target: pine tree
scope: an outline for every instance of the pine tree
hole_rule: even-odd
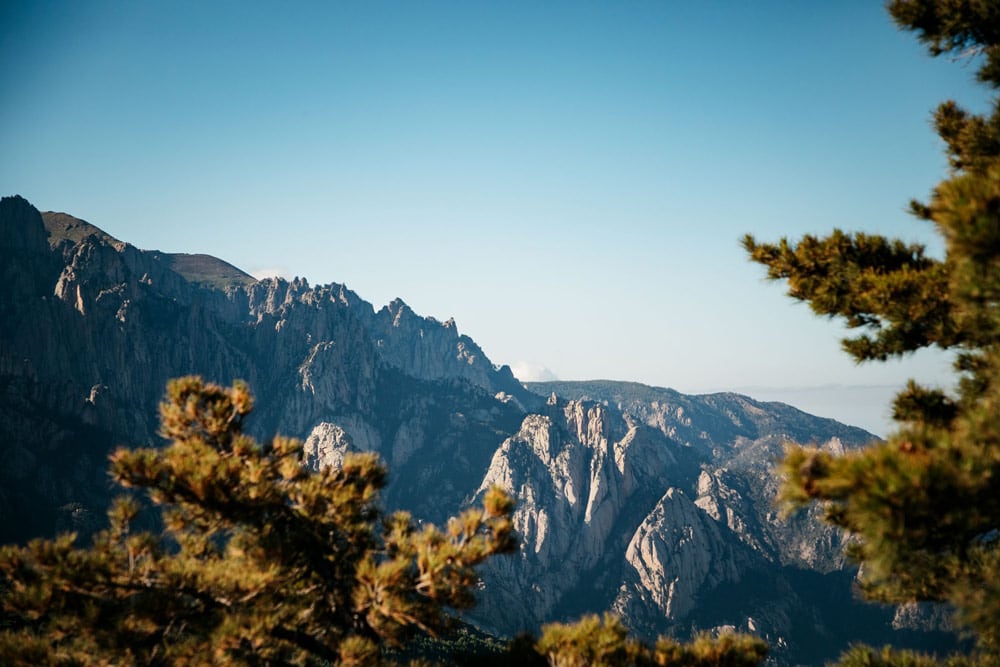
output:
[[[513,501],[498,488],[486,492],[482,509],[472,509],[449,521],[445,531],[429,526],[418,528],[405,512],[382,517],[376,503],[387,473],[372,454],[348,455],[339,469],[325,468],[314,474],[301,465],[301,443],[281,436],[262,446],[241,431],[254,402],[244,383],[225,388],[191,377],[172,381],[161,407],[162,435],[171,443],[163,449],[118,450],[111,458],[111,476],[124,486],[145,490],[152,502],[162,508],[163,534],[132,530],[140,506],[133,498],[118,499],[109,512],[110,525],[89,548],[77,547],[74,534],[0,550],[4,622],[0,628],[0,664],[380,664],[383,645],[398,645],[416,630],[433,634],[450,628],[448,610],[469,608],[478,579],[473,568],[493,555],[512,551],[516,545],[510,517]]]
[[[959,381],[954,396],[911,383],[895,398],[893,415],[900,427],[887,441],[859,452],[836,457],[809,447],[791,447],[781,466],[785,481],[780,497],[791,509],[817,501],[825,507],[826,519],[854,536],[849,552],[863,564],[863,590],[870,598],[887,602],[936,601],[955,605],[960,622],[973,631],[983,662],[1000,661],[1000,97],[1000,4],[994,0],[892,0],[887,8],[899,27],[914,31],[932,55],[953,54],[977,64],[977,79],[992,91],[990,113],[978,116],[949,101],[940,105],[934,115],[936,130],[945,143],[951,171],[935,189],[928,203],[910,202],[915,217],[933,224],[945,241],[945,259],[928,258],[923,247],[874,235],[836,231],[825,237],[805,236],[796,243],[760,244],[750,235],[743,242],[752,259],[767,266],[769,278],[787,281],[789,296],[807,302],[818,315],[844,317],[848,326],[863,331],[842,345],[858,361],[883,360],[929,346],[955,350]],[[881,658],[860,648],[845,657],[845,664],[921,664],[916,656],[887,652]]]

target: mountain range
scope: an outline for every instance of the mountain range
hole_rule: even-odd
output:
[[[854,568],[844,560],[842,536],[818,521],[817,510],[785,520],[772,503],[779,482],[771,471],[786,442],[813,443],[835,452],[864,446],[876,437],[861,429],[807,414],[792,407],[730,393],[690,396],[665,388],[610,381],[520,383],[506,366],[497,367],[454,322],[419,316],[399,298],[378,310],[344,285],[255,278],[213,256],[140,250],[67,213],[40,212],[20,196],[0,199],[0,542],[17,542],[72,529],[84,538],[103,524],[103,513],[114,493],[106,472],[107,455],[117,446],[157,444],[157,406],[168,378],[195,373],[220,384],[244,378],[257,396],[249,431],[260,439],[279,433],[304,439],[306,466],[337,465],[347,451],[376,451],[389,466],[391,480],[382,499],[387,509],[406,509],[422,520],[439,522],[471,503],[493,483],[507,488],[518,500],[514,518],[522,546],[516,555],[491,561],[483,571],[479,603],[468,619],[498,636],[536,630],[543,623],[611,609],[642,636],[733,628],[767,638],[777,664],[821,663],[857,640],[936,647],[949,645],[936,610],[882,607],[860,603],[853,593]]]

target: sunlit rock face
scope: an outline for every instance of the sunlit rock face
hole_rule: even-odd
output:
[[[303,439],[303,464],[313,469],[340,465],[347,452],[374,451],[389,465],[389,481],[382,498],[386,510],[407,509],[419,520],[440,522],[472,503],[492,484],[503,486],[518,499],[514,519],[522,543],[518,553],[488,563],[473,621],[502,633],[537,629],[542,623],[612,609],[642,635],[727,627],[757,632],[790,655],[803,646],[856,639],[831,620],[856,613],[849,598],[830,601],[831,577],[848,581],[839,535],[806,517],[782,521],[771,502],[778,483],[770,469],[786,441],[812,442],[838,451],[864,445],[871,434],[775,404],[732,394],[694,396],[628,383],[549,383],[521,386],[506,367],[497,368],[456,323],[419,316],[399,299],[378,310],[342,284],[311,286],[305,280],[257,279],[214,257],[139,250],[70,215],[39,212],[21,198],[9,197],[0,206],[0,542],[65,531],[94,532],[113,493],[106,474],[107,455],[115,446],[158,444],[156,410],[168,378],[195,373],[220,384],[245,379],[256,396],[256,409],[245,427],[264,442],[275,432]],[[796,623],[811,618],[807,637]],[[893,614],[875,620],[888,629]]]
[[[856,446],[870,437],[833,422],[824,422],[781,406],[767,406],[736,395],[688,397],[660,389],[655,401],[639,404],[615,399],[614,393],[646,393],[650,388],[612,383],[545,383],[531,388],[550,397],[544,409],[525,417],[518,432],[505,440],[495,453],[478,492],[497,484],[519,498],[514,520],[523,544],[517,557],[488,564],[484,577],[485,588],[477,618],[511,634],[583,607],[610,608],[649,633],[678,625],[750,627],[782,641],[788,616],[783,606],[707,622],[700,602],[710,591],[721,591],[796,563],[821,572],[833,572],[843,566],[840,537],[831,529],[807,521],[791,527],[779,519],[770,500],[757,486],[776,488],[769,467],[784,439],[800,433],[811,419],[819,427],[808,440],[843,448],[842,436]],[[692,415],[702,418],[709,427],[679,441],[674,437],[693,433]],[[757,422],[765,420],[778,427],[778,434],[760,427]]]
[[[723,540],[718,524],[698,509],[679,488],[671,487],[635,531],[624,556],[632,570],[633,590],[641,597],[646,597],[668,619],[684,618],[694,607],[698,591],[704,588],[711,588],[730,580],[738,579],[740,561],[730,552],[729,545]],[[628,592],[618,602],[618,608],[628,610]]]
[[[580,595],[580,588],[589,588],[595,569],[603,569],[607,558],[623,540],[624,516],[632,511],[632,497],[649,495],[638,487],[665,475],[668,468],[677,465],[670,448],[646,429],[628,423],[616,412],[612,417],[604,406],[571,401],[549,404],[544,414],[527,415],[517,433],[504,441],[494,455],[479,491],[496,484],[508,490],[519,500],[513,521],[522,540],[522,549],[516,558],[491,563],[484,578],[490,594],[483,597],[484,614],[512,629],[525,629],[551,617],[556,606],[568,596]]]

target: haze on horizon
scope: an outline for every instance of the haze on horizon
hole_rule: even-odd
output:
[[[756,3],[389,3],[5,3],[0,17],[0,192],[23,195],[42,210],[63,210],[141,248],[213,254],[255,275],[305,276],[313,283],[342,282],[378,307],[399,295],[419,314],[455,320],[498,363],[510,364],[524,378],[631,380],[693,392],[742,388],[885,434],[889,395],[908,378],[950,386],[948,358],[931,352],[888,364],[858,367],[839,349],[840,325],[816,318],[746,260],[738,241],[748,231],[765,240],[842,228],[879,232],[940,247],[932,231],[903,212],[910,198],[924,198],[947,170],[941,147],[929,125],[931,109],[948,97],[977,110],[984,98],[967,63],[928,58],[912,36],[896,31],[879,2],[787,3],[764,0]]]

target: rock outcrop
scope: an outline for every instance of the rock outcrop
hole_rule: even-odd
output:
[[[610,417],[604,405],[551,401],[544,413],[527,415],[517,433],[504,441],[494,455],[479,491],[496,484],[510,491],[519,500],[513,521],[522,541],[522,551],[514,558],[490,563],[484,578],[489,595],[484,596],[480,615],[509,632],[534,628],[549,617],[566,598],[581,595],[594,597],[592,577],[606,578],[606,559],[617,551],[608,544],[623,546],[627,538],[621,531],[636,508],[650,505],[649,490],[678,463],[669,448],[665,448],[647,429]]]

